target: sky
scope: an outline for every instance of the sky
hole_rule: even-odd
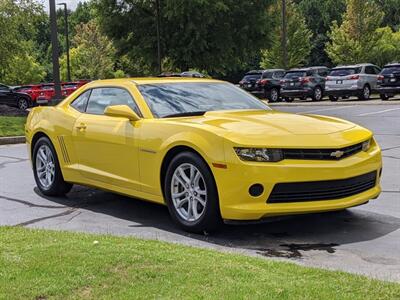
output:
[[[83,2],[86,0],[56,0],[56,3],[67,3],[67,5],[69,9],[74,10],[79,2]],[[49,4],[49,0],[36,0],[40,3],[43,3],[46,11],[48,11]]]

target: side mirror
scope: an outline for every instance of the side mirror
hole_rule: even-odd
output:
[[[136,121],[140,119],[140,118],[129,106],[125,105],[113,105],[106,107],[106,108],[104,112],[105,115],[115,117],[121,117],[126,118],[132,121]]]

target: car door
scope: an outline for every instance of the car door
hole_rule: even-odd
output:
[[[133,98],[129,92],[122,88],[114,87],[92,88],[85,112],[81,114],[76,121],[73,131],[73,141],[76,152],[78,156],[79,168],[82,175],[90,180],[106,183],[126,189],[133,190],[140,190],[139,179],[137,138],[138,134],[138,122],[133,122],[125,118],[108,116],[104,115],[104,111],[107,106],[114,105],[128,105],[140,115],[141,115]]]
[[[14,106],[16,105],[16,100],[14,96],[13,97],[13,93],[9,87],[4,85],[0,85],[0,103]]]
[[[366,66],[365,68],[366,80],[369,85],[371,89],[375,89],[376,88],[377,80],[377,74],[375,68],[372,66]]]

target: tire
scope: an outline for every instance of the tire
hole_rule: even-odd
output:
[[[335,96],[329,96],[329,100],[333,102],[334,102],[338,101],[339,97]]]
[[[279,93],[278,89],[274,88],[272,88],[269,92],[267,98],[269,101],[274,102],[278,102],[279,98]]]
[[[358,98],[360,100],[368,100],[370,98],[371,90],[369,86],[367,85],[366,84],[363,88],[363,89],[361,93]]]
[[[17,105],[20,110],[27,110],[25,109],[29,108],[29,101],[25,98],[19,98],[17,102]]]
[[[294,98],[289,97],[285,97],[284,100],[286,102],[293,102],[294,100]]]
[[[217,229],[222,222],[219,206],[219,202],[217,188],[212,174],[208,167],[201,157],[191,152],[182,152],[173,158],[167,169],[164,184],[165,197],[169,212],[174,222],[186,231],[194,233],[198,233],[211,232]],[[193,177],[197,179],[193,183]],[[192,178],[189,177],[192,173]]]
[[[380,95],[381,100],[385,100],[383,101],[388,100],[391,98],[386,94],[380,94]]]
[[[323,92],[321,88],[322,87],[316,86],[313,92],[312,99],[312,101],[321,101],[323,97]]]
[[[62,196],[69,192],[72,188],[72,184],[65,182],[62,174],[56,152],[50,140],[46,137],[42,137],[35,143],[33,151],[32,161],[34,176],[37,186],[42,194],[49,196]],[[39,170],[44,168],[44,171]],[[44,177],[40,176],[44,174]]]

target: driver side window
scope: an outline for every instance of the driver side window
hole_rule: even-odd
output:
[[[142,116],[137,106],[129,92],[124,89],[120,88],[115,88],[109,87],[111,88],[96,88],[92,90],[86,110],[86,113],[92,114],[103,115],[105,110],[107,106],[116,105],[127,105],[140,116]]]

